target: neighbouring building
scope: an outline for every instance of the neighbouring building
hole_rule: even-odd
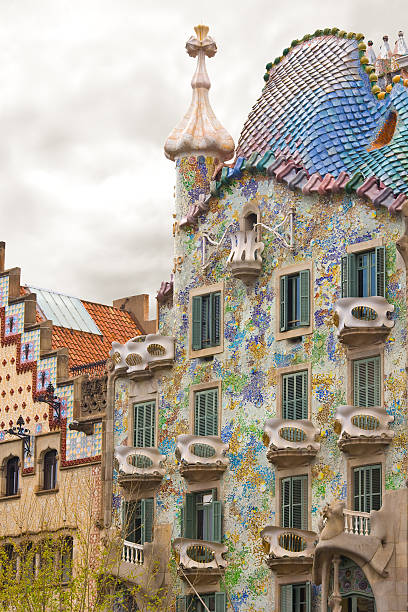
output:
[[[147,295],[115,301],[115,307],[95,303],[21,284],[19,268],[5,269],[5,243],[0,243],[0,538],[2,555],[0,563],[3,572],[4,555],[13,563],[15,580],[20,580],[26,555],[33,554],[33,579],[40,570],[43,541],[63,543],[62,580],[69,581],[72,566],[75,573],[81,561],[96,559],[103,533],[102,501],[106,484],[104,458],[112,455],[105,452],[105,426],[107,418],[107,358],[113,340],[124,341],[154,327],[154,322],[145,320]],[[3,604],[6,598],[2,573],[1,594]]]
[[[176,164],[173,280],[160,288],[158,332],[113,342],[110,370],[112,431],[115,461],[110,493],[104,499],[107,526],[113,498],[113,523],[122,522],[124,540],[122,562],[117,572],[130,588],[126,610],[138,609],[162,595],[157,610],[197,611],[293,612],[327,611],[404,612],[407,608],[407,350],[408,82],[395,62],[377,75],[362,35],[328,28],[294,41],[267,67],[263,91],[244,124],[234,155],[234,142],[210,109],[205,60],[217,52],[206,26],[198,26],[186,46],[189,55],[197,58],[191,107],[165,143],[165,155]],[[170,548],[174,559],[166,566]]]

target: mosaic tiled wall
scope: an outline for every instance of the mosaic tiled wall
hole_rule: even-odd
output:
[[[212,200],[209,214],[201,218],[198,229],[179,230],[175,238],[175,257],[184,259],[175,274],[174,309],[162,308],[160,319],[161,333],[177,337],[175,367],[158,379],[159,449],[168,456],[166,477],[157,497],[158,521],[173,524],[174,537],[180,534],[180,513],[185,485],[178,472],[174,456],[176,436],[189,430],[189,389],[192,384],[222,379],[222,439],[229,444],[230,467],[225,473],[221,485],[225,509],[225,538],[229,551],[226,583],[236,610],[255,612],[274,609],[273,577],[264,560],[259,533],[264,526],[276,524],[275,470],[267,460],[262,438],[264,421],[278,415],[276,407],[278,375],[277,368],[307,363],[312,366],[312,418],[316,427],[321,429],[321,449],[312,467],[312,529],[316,531],[322,505],[335,498],[345,500],[347,493],[346,459],[337,446],[338,436],[333,429],[336,406],[346,403],[347,375],[345,350],[338,341],[333,320],[333,307],[340,295],[340,262],[347,245],[382,237],[386,246],[387,266],[387,300],[395,306],[395,325],[385,345],[384,374],[385,409],[394,416],[395,439],[386,454],[386,489],[402,487],[407,474],[406,428],[402,426],[406,418],[406,376],[405,372],[406,332],[405,269],[394,244],[403,232],[402,220],[390,216],[385,208],[375,209],[368,203],[348,194],[340,194],[330,197],[304,197],[265,177],[245,174],[225,191],[219,201]],[[270,233],[262,232],[264,245],[262,274],[252,287],[232,277],[225,264],[231,247],[228,240],[213,254],[208,250],[209,266],[203,270],[201,242],[203,231],[218,241],[231,223],[237,229],[241,209],[246,202],[255,202],[259,207],[263,223],[272,227],[282,220],[291,205],[296,207],[295,248],[292,254]],[[296,342],[276,339],[276,281],[278,268],[303,261],[313,261],[313,333]],[[187,358],[189,292],[192,288],[221,281],[225,283],[224,352],[209,361]],[[176,210],[178,220],[185,215],[189,207],[207,187],[213,160],[189,158],[178,163]],[[125,438],[126,391],[124,386],[116,393],[116,443]]]

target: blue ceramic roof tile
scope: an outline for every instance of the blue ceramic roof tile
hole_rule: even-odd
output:
[[[373,96],[369,79],[360,64],[357,41],[328,36],[321,36],[295,46],[273,71],[259,99],[244,126],[236,153],[247,158],[255,150],[262,154],[269,150],[287,151],[298,156],[304,168],[310,173],[317,171],[323,175],[329,172],[337,176],[341,171],[345,171],[351,176],[362,169],[365,176],[375,174],[388,186],[397,191],[408,192],[408,123],[408,91],[401,85],[396,85],[389,96],[380,101]],[[398,114],[397,130],[388,144],[370,150],[392,110]]]

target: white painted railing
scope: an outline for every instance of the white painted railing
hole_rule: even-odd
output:
[[[364,535],[366,536],[370,535],[370,513],[361,512],[344,509],[343,512],[345,520],[345,533],[350,534]]]
[[[144,556],[143,545],[134,543],[128,541],[124,541],[123,544],[122,557],[122,561],[125,562],[137,565],[142,565],[144,560]]]

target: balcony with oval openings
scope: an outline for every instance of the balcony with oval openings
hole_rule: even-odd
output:
[[[270,569],[279,575],[283,575],[301,572],[308,571],[312,568],[314,550],[317,536],[315,532],[305,530],[272,526],[268,526],[261,531],[262,542],[264,550],[267,555],[267,564]]]
[[[126,489],[130,492],[143,496],[147,491],[157,489],[160,485],[164,475],[163,461],[167,458],[159,452],[157,448],[142,448],[126,446],[119,446],[115,448],[115,458],[119,473],[118,482],[120,486]]]
[[[303,419],[297,420],[275,418],[267,421],[264,426],[263,443],[268,447],[267,456],[268,460],[277,467],[291,467],[309,464],[314,458],[320,449],[320,445],[317,441],[319,433],[310,420]]]
[[[394,321],[391,320],[391,316],[394,310],[394,306],[388,303],[384,297],[378,296],[364,298],[360,297],[353,297],[341,298],[336,302],[335,307],[334,322],[338,329],[337,334],[340,342],[349,346],[356,347],[385,341],[394,325]]]
[[[174,338],[157,334],[148,334],[150,335],[136,337],[123,345],[116,342],[112,342],[112,351],[110,352],[114,365],[115,371],[127,373],[134,378],[141,378],[150,377],[154,371],[173,366],[174,360]]]
[[[227,563],[224,557],[228,550],[226,545],[215,542],[203,541],[184,538],[176,538],[173,543],[173,549],[178,570],[178,575],[189,584],[189,582],[193,583],[196,587],[205,585],[209,587],[215,584],[224,575]]]
[[[340,435],[338,442],[339,448],[344,452],[356,456],[381,450],[391,443],[394,433],[389,427],[394,420],[394,417],[388,414],[384,408],[379,406],[371,407],[339,406],[336,412],[336,419],[334,429],[336,433]]]
[[[229,465],[229,459],[225,456],[228,449],[228,445],[222,442],[221,438],[217,436],[201,436],[184,434],[177,437],[176,457],[180,463],[180,473],[189,483],[213,481],[218,480]]]

